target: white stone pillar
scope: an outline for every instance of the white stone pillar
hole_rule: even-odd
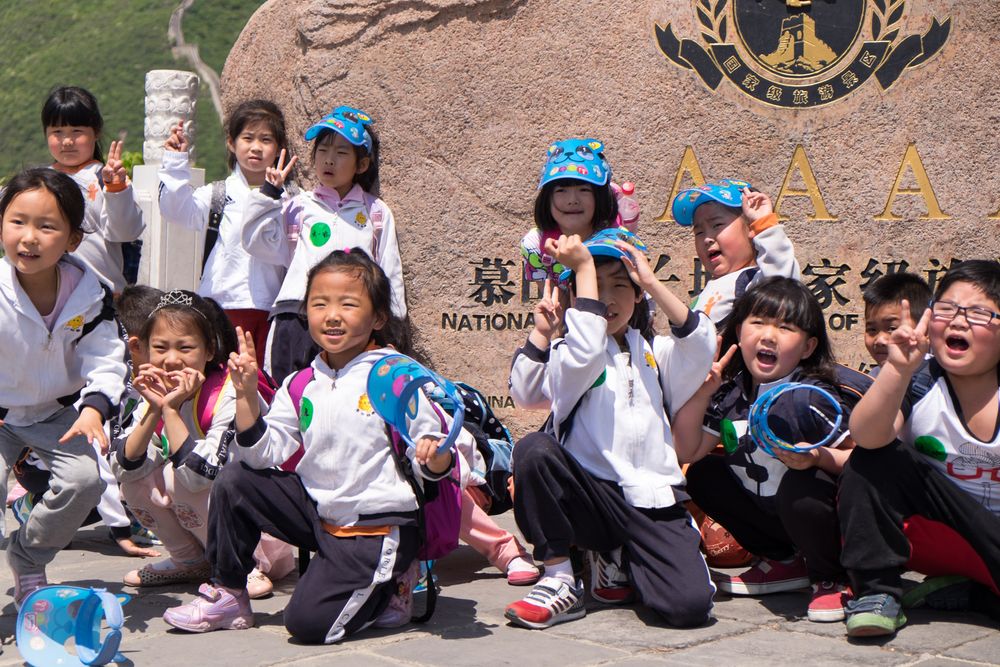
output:
[[[138,282],[162,289],[196,289],[199,283],[204,234],[161,220],[158,206],[159,170],[163,152],[163,145],[174,125],[183,121],[185,133],[190,141],[189,155],[194,162],[195,123],[194,119],[200,79],[192,72],[173,70],[154,70],[147,73],[145,83],[145,113],[143,153],[144,164],[133,168],[133,185],[137,202],[143,212],[146,228]],[[204,183],[204,169],[192,169],[192,187],[198,187]]]

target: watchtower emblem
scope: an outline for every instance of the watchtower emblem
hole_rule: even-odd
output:
[[[883,90],[888,90],[907,69],[923,64],[940,52],[951,31],[951,18],[940,21],[935,17],[925,33],[901,36],[906,0],[691,0],[701,31],[701,40],[677,38],[671,24],[654,26],[660,51],[677,66],[693,70],[711,90],[716,90],[725,77],[745,94],[767,105],[789,108],[810,108],[832,103],[848,95],[873,78]]]

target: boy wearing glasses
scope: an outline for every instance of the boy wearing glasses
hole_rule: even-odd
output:
[[[891,334],[879,375],[851,414],[850,431],[857,445],[841,477],[838,507],[844,544],[841,559],[851,578],[855,599],[848,604],[847,635],[854,637],[891,635],[906,622],[902,607],[924,605],[974,609],[993,614],[1000,612],[1000,459],[1000,263],[974,259],[954,266],[940,282],[931,305],[914,324],[908,300],[901,300],[901,323]],[[933,576],[904,596],[901,575],[907,568]]]

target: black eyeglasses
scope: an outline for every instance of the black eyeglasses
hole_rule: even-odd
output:
[[[949,321],[953,319],[961,313],[970,325],[987,326],[991,324],[994,319],[1000,320],[1000,313],[995,312],[988,309],[976,306],[964,307],[949,301],[934,301],[930,304],[933,317]]]

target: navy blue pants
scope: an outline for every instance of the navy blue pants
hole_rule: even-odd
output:
[[[396,588],[396,579],[408,569],[416,557],[419,535],[417,526],[394,526],[387,536],[334,537],[325,531],[313,501],[296,474],[273,469],[257,470],[240,463],[231,463],[223,468],[213,485],[210,503],[207,556],[213,566],[215,580],[226,587],[242,589],[254,564],[253,554],[262,531],[290,544],[316,552],[284,611],[284,622],[291,635],[306,643],[333,643],[370,625],[387,606]]]
[[[667,508],[637,508],[627,503],[619,485],[593,477],[551,435],[540,432],[531,434],[518,442],[514,448],[515,519],[526,540],[534,545],[534,558],[541,561],[570,556],[571,545],[583,549],[606,552],[622,547],[631,580],[642,602],[657,612],[671,625],[679,627],[700,626],[709,620],[715,588],[700,550],[700,534],[682,502],[687,496],[678,490],[678,502]]]

